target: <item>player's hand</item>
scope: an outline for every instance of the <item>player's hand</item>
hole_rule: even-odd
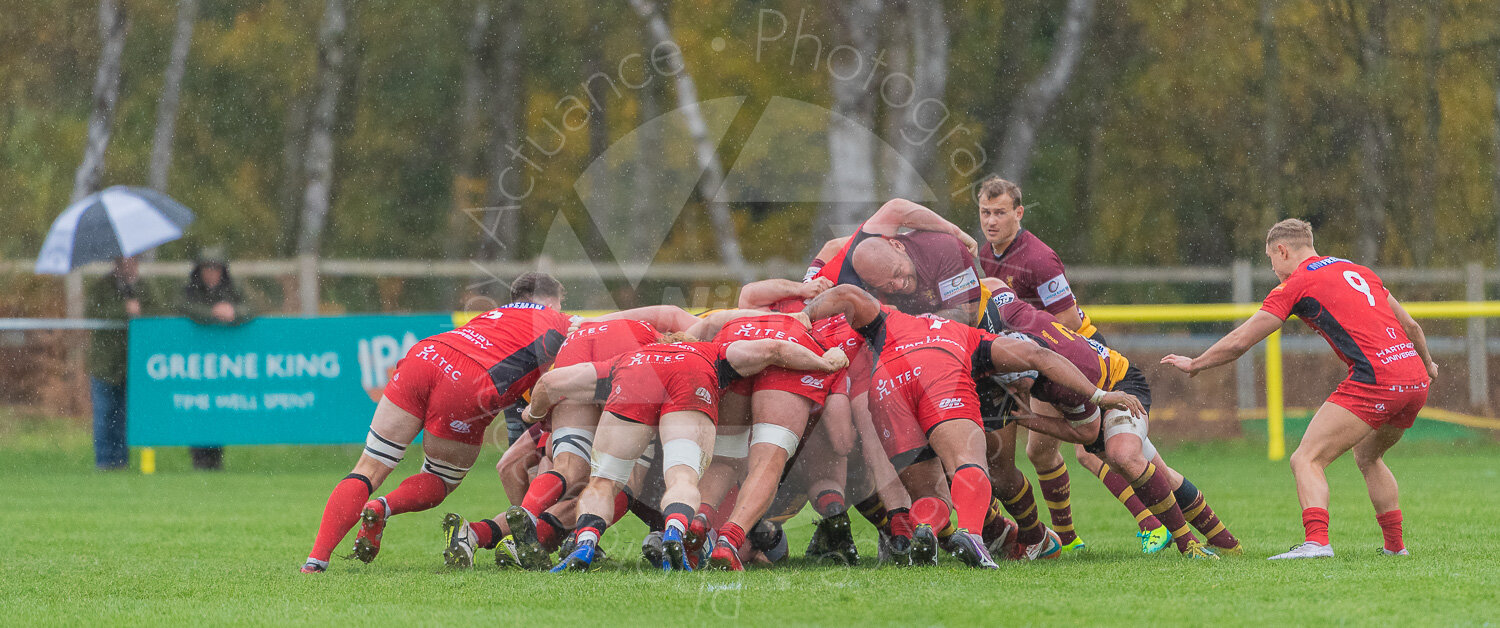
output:
[[[1435,362],[1429,361],[1425,364],[1429,379],[1435,382],[1438,378],[1438,366]]]
[[[833,287],[833,281],[825,277],[818,277],[802,284],[799,296],[805,299],[811,299],[817,296],[823,292]]]
[[[1161,359],[1160,363],[1172,366],[1185,373],[1194,376],[1198,373],[1192,367],[1193,358],[1173,354],[1169,354]]]
[[[1146,418],[1146,411],[1143,404],[1135,396],[1119,391],[1110,391],[1103,395],[1097,405],[1104,408],[1121,409],[1128,411],[1137,418]]]
[[[978,257],[979,246],[975,239],[965,232],[959,231],[956,235],[966,248],[970,252],[971,256]]]
[[[570,325],[568,330],[568,334],[571,334],[579,329],[582,324],[592,322],[592,318],[575,316],[570,319]]]
[[[824,359],[829,362],[832,367],[828,372],[833,372],[848,366],[849,360],[847,356],[841,347],[834,347],[827,350],[823,356]]]

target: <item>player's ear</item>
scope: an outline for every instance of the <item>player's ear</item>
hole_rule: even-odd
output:
[[[1022,219],[1024,214],[1025,208],[1021,205],[1016,205],[1014,212],[1017,220]]]

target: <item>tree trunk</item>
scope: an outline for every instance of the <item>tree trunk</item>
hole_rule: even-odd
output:
[[[1386,23],[1386,0],[1374,0],[1368,4],[1364,27],[1359,38],[1360,70],[1360,99],[1364,115],[1361,123],[1359,168],[1361,183],[1361,200],[1356,213],[1358,229],[1355,246],[1357,258],[1361,263],[1373,265],[1380,262],[1379,253],[1386,218],[1388,194],[1386,174],[1390,130],[1386,111],[1384,90],[1387,83],[1388,47]]]
[[[933,171],[932,162],[939,135],[931,130],[938,127],[947,113],[943,107],[935,106],[945,96],[948,65],[949,35],[942,3],[937,1],[912,3],[907,0],[901,0],[891,5],[902,17],[886,23],[899,25],[894,40],[885,47],[892,77],[903,71],[912,79],[910,98],[880,91],[887,105],[885,139],[910,164],[911,170],[886,163],[884,170],[891,178],[891,196],[914,199],[924,195],[926,179]],[[892,80],[891,87],[907,88],[906,80]],[[935,200],[942,202],[947,197],[940,195]],[[898,61],[903,69],[897,70]],[[909,48],[910,60],[906,59]]]
[[[874,134],[877,90],[868,88],[866,74],[842,66],[829,68],[832,97],[832,111],[828,128],[829,165],[822,189],[822,206],[813,233],[812,249],[816,250],[825,240],[847,235],[875,209],[873,199],[877,198],[875,164],[876,138]],[[837,55],[839,61],[851,57],[863,64],[873,63],[878,47],[877,33],[882,7],[880,0],[838,0],[829,3],[835,28],[835,46],[850,46],[858,55]],[[847,81],[838,78],[852,75]]]
[[[1043,122],[1051,106],[1066,88],[1083,51],[1086,35],[1092,22],[1095,11],[1096,0],[1068,0],[1064,23],[1059,30],[1046,66],[1041,74],[1027,86],[1012,110],[1006,126],[1005,139],[999,150],[999,175],[1020,184],[1027,174],[1034,147]]]
[[[332,173],[334,156],[333,134],[339,91],[343,76],[344,54],[345,8],[343,0],[327,0],[318,36],[318,58],[315,82],[317,95],[310,122],[309,137],[305,161],[306,185],[303,200],[303,212],[298,243],[301,272],[299,283],[302,313],[309,316],[317,314],[319,302],[316,265],[319,258],[322,237],[331,202]]]
[[[1281,90],[1281,67],[1274,15],[1276,0],[1260,0],[1257,28],[1261,38],[1263,60],[1262,75],[1262,94],[1264,105],[1264,117],[1262,123],[1262,148],[1259,161],[1262,198],[1261,227],[1267,228],[1285,216],[1281,189],[1282,167],[1284,151],[1282,133],[1284,113]]]
[[[1492,150],[1494,156],[1493,173],[1494,203],[1491,214],[1500,218],[1500,54],[1496,54],[1495,65],[1496,70],[1494,90],[1495,99],[1494,124],[1494,143]],[[1496,266],[1500,269],[1500,219],[1497,219],[1496,248]],[[1500,3],[1495,6],[1500,9]]]
[[[126,11],[113,0],[100,0],[99,22],[102,47],[93,87],[93,96],[84,155],[75,175],[71,201],[76,201],[97,190],[103,173],[105,154],[111,133],[112,122],[118,97],[123,52],[128,24]]]
[[[484,203],[485,187],[482,156],[484,152],[483,120],[481,113],[485,100],[486,85],[484,67],[486,59],[486,41],[490,25],[490,1],[480,0],[476,4],[473,18],[466,36],[466,52],[461,65],[462,95],[460,103],[456,163],[452,184],[452,196],[453,210],[449,215],[444,242],[444,257],[451,260],[463,257],[467,240],[464,236],[470,223],[467,214]]]
[[[1425,8],[1425,29],[1422,47],[1422,67],[1424,82],[1424,91],[1422,104],[1424,124],[1424,148],[1422,168],[1419,175],[1417,198],[1411,202],[1410,223],[1413,228],[1412,249],[1414,260],[1418,266],[1429,266],[1435,246],[1438,178],[1438,166],[1440,151],[1441,103],[1438,83],[1440,67],[1441,28],[1440,1],[1429,0]]]
[[[181,83],[184,76],[198,8],[197,0],[179,0],[173,42],[170,50],[168,64],[164,74],[163,87],[157,110],[156,126],[153,136],[148,182],[150,187],[165,193],[173,154],[173,143],[181,90]]]
[[[715,200],[724,178],[724,172],[712,142],[707,136],[708,130],[700,109],[695,85],[690,72],[684,67],[675,75],[675,90],[678,107],[683,111],[688,130],[694,142],[697,164],[703,173],[698,182],[698,191],[706,206],[722,260],[734,278],[746,283],[754,280],[742,256],[732,215],[727,203]],[[629,0],[631,7],[645,22],[652,41],[652,47],[667,45],[680,51],[664,18],[655,3],[648,0]]]
[[[480,220],[482,231],[476,257],[482,261],[511,260],[518,258],[519,198],[524,197],[523,187],[515,182],[526,179],[515,171],[527,167],[524,163],[516,162],[509,149],[521,143],[526,98],[522,60],[526,40],[523,25],[525,4],[523,0],[502,0],[496,23],[499,27],[492,30],[496,46],[489,105],[491,125],[489,155],[490,167],[488,187],[483,209],[475,214]]]

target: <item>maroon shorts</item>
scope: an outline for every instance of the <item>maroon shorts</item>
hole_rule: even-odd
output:
[[[603,409],[622,418],[656,427],[661,416],[671,412],[693,410],[705,413],[716,425],[718,420],[718,405],[720,394],[716,373],[693,364],[676,362],[667,364],[651,363],[632,365],[616,365],[608,374],[611,388]],[[595,364],[602,371],[609,367],[605,364]]]
[[[1326,401],[1348,410],[1375,430],[1387,425],[1404,429],[1411,427],[1419,411],[1425,404],[1429,390],[1429,383],[1405,385],[1373,385],[1344,380]]]
[[[485,430],[500,410],[500,397],[488,373],[475,360],[442,343],[425,341],[417,343],[398,363],[395,372],[384,390],[384,397],[402,409],[424,421],[424,431],[433,436],[474,445],[482,444]]]
[[[875,371],[869,401],[873,422],[888,457],[894,459],[927,446],[927,435],[938,425],[949,420],[970,420],[977,426],[982,426],[978,396],[968,366],[945,351],[934,349],[912,351],[882,363]]]

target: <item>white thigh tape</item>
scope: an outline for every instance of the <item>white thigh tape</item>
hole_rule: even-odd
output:
[[[404,457],[407,445],[402,445],[383,437],[371,429],[367,435],[364,452],[371,457],[391,468],[395,468]]]
[[[800,440],[799,435],[782,426],[766,423],[758,423],[752,426],[750,445],[762,443],[772,444],[780,447],[786,451],[789,457],[795,453]]]
[[[592,445],[593,433],[586,429],[566,427],[553,430],[550,439],[553,460],[557,460],[562,453],[574,454],[583,460],[590,460]]]
[[[592,476],[600,477],[623,484],[628,482],[634,467],[634,460],[626,460],[594,450],[591,458]]]
[[[1109,410],[1104,417],[1104,438],[1107,440],[1115,435],[1128,433],[1136,436],[1142,441],[1143,455],[1149,442],[1147,438],[1147,424],[1145,420],[1133,416],[1130,412],[1123,410]],[[1154,456],[1154,447],[1151,447],[1153,454],[1144,456],[1149,462]]]
[[[691,439],[680,438],[667,441],[662,445],[663,459],[663,470],[670,469],[675,466],[681,465],[691,467],[700,477],[705,466],[704,453],[701,447]]]
[[[649,444],[643,453],[635,460],[636,464],[646,468],[650,468],[652,464],[658,456],[656,444],[654,442]]]
[[[1089,424],[1099,419],[1101,416],[1097,407],[1093,412],[1085,418],[1077,420],[1069,420],[1069,424],[1075,428]],[[1069,413],[1081,412],[1085,406],[1079,406],[1078,408],[1072,409]]]
[[[456,484],[460,483],[469,471],[470,467],[459,467],[428,457],[424,456],[422,467],[422,471],[436,475],[449,484]]]
[[[737,459],[747,458],[749,454],[750,438],[750,431],[736,434],[719,434],[715,438],[713,455],[726,458]]]

